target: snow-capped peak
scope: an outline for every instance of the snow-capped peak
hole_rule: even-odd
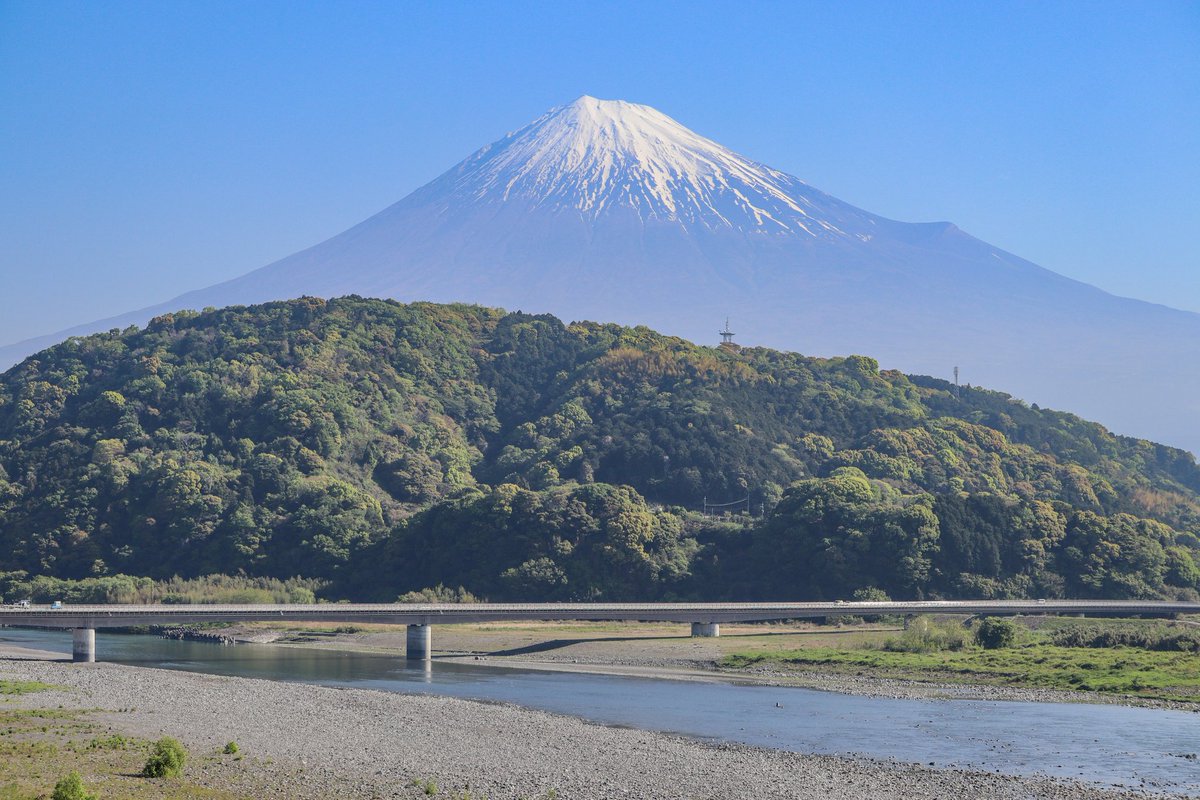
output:
[[[844,235],[837,225],[817,207],[827,197],[792,177],[745,158],[687,128],[654,108],[619,100],[601,100],[585,95],[569,104],[551,110],[523,128],[478,151],[451,172],[456,197],[477,202],[520,201],[574,210],[591,219],[619,210],[633,209],[642,220],[670,221],[710,228],[728,227],[749,231],[806,233],[812,235]]]

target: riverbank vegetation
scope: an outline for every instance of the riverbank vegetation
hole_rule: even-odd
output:
[[[853,639],[844,647],[820,646],[732,653],[720,660],[719,667],[732,671],[764,668],[805,670],[822,669],[876,677],[910,680],[1101,692],[1172,701],[1200,702],[1200,628],[1137,620],[1077,621],[1039,617],[1015,627],[1013,639],[1005,646],[987,648],[978,642],[978,622],[971,631],[960,620],[917,617],[901,632],[881,632]]]
[[[0,695],[20,695],[55,688],[51,685],[36,681],[24,681],[0,679]]]
[[[98,796],[88,793],[79,772],[73,771],[56,784],[51,795],[51,800],[98,800]]]
[[[154,742],[120,732],[102,718],[134,711],[130,709],[103,712],[99,709],[80,708],[73,698],[55,708],[17,707],[13,695],[0,700],[0,800],[81,800],[115,798],[126,800],[256,800],[263,797],[325,798],[331,795],[312,785],[304,763],[290,765],[246,755],[243,749],[232,741],[207,753],[186,752],[181,742],[167,736]],[[355,796],[417,798],[429,795],[457,800],[486,800],[486,795],[468,789],[439,791],[436,784],[428,780],[429,792],[399,783],[388,792],[373,791]],[[61,688],[40,682],[3,679],[0,686],[12,689],[8,694],[27,694]],[[552,800],[558,795],[553,791],[527,795],[538,800]]]
[[[371,300],[306,298],[257,306],[163,315],[147,326],[67,340],[0,375],[0,567],[45,599],[147,601],[348,599],[388,601],[441,584],[493,600],[835,599],[871,589],[895,597],[1199,597],[1200,588],[1200,468],[1188,452],[1110,433],[1101,426],[996,392],[883,370],[868,356],[823,359],[753,347],[703,347],[647,330],[479,308]]]
[[[0,597],[10,602],[25,599],[38,603],[61,601],[74,604],[100,604],[123,603],[147,604],[244,603],[313,603],[324,582],[317,580],[291,579],[285,580],[263,577],[212,575],[189,579],[176,577],[159,581],[151,578],[119,575],[72,580],[46,576],[31,576],[21,571],[0,573]]]
[[[248,800],[255,795],[223,791],[183,778],[152,782],[136,777],[151,748],[151,743],[114,732],[110,727],[95,720],[90,712],[76,709],[13,707],[11,697],[0,705],[0,800],[34,800],[51,796],[55,798],[118,797],[134,800],[165,800],[169,798],[205,798],[209,800]],[[40,682],[3,680],[0,685],[5,694],[29,693],[56,688]]]

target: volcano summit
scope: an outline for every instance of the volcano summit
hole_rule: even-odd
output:
[[[731,316],[741,341],[823,355],[859,353],[875,356],[886,367],[947,377],[957,365],[967,380],[1103,421],[1118,431],[1200,450],[1195,418],[1200,406],[1200,315],[1118,297],[1054,273],[974,238],[947,222],[912,224],[889,220],[849,205],[789,175],[738,155],[648,106],[585,96],[484,147],[430,183],[341,235],[230,281],[184,295],[159,306],[0,350],[0,363],[8,363],[65,336],[146,320],[164,311],[266,301],[308,294],[385,296],[407,301],[471,302],[581,319],[641,324],[702,341],[712,341],[722,320]]]

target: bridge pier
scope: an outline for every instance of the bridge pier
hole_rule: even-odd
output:
[[[427,624],[411,624],[407,626],[406,647],[406,660],[421,660],[428,661],[431,656],[431,626]]]
[[[705,623],[693,622],[691,625],[691,637],[703,637],[708,638],[719,637],[720,633],[720,627],[719,623]]]
[[[77,663],[95,663],[95,628],[77,628],[73,629],[72,660]]]

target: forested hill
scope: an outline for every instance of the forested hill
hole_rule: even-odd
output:
[[[30,358],[0,377],[0,570],[83,579],[121,574],[162,577],[219,573],[327,579],[326,596],[383,600],[444,582],[493,599],[820,599],[881,590],[893,596],[1196,596],[1200,585],[1200,471],[1188,452],[1112,434],[1073,415],[1031,407],[1004,394],[884,371],[865,355],[823,360],[748,346],[702,347],[652,331],[467,307],[348,298],[309,299],[158,317],[146,327],[73,339]],[[703,516],[703,505],[747,498],[750,514]]]

